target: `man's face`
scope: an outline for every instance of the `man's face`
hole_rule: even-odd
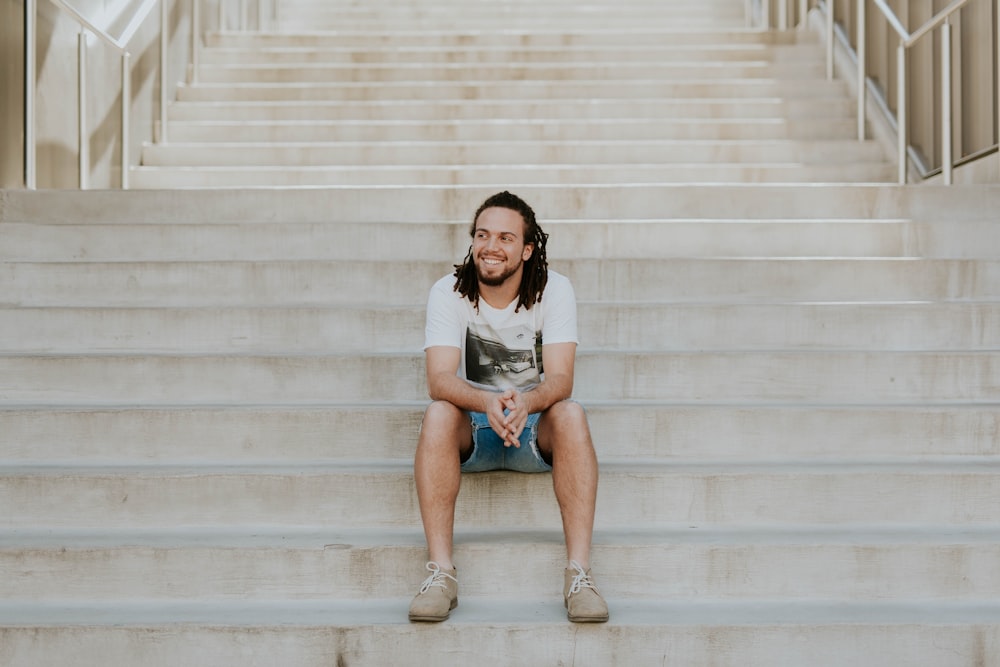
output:
[[[533,245],[524,243],[525,222],[519,213],[511,209],[500,207],[491,207],[482,211],[476,221],[473,236],[473,250],[472,255],[480,283],[495,287],[504,284],[509,278],[520,283],[523,264],[533,253]]]

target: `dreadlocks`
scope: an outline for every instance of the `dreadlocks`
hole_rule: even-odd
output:
[[[476,223],[481,213],[486,209],[494,207],[506,208],[519,213],[524,221],[525,230],[524,239],[525,244],[533,244],[534,249],[531,255],[525,262],[515,312],[523,306],[528,309],[541,300],[547,282],[548,272],[546,253],[546,241],[548,236],[537,223],[534,212],[528,204],[516,195],[504,191],[488,198],[476,211],[470,229],[470,237],[475,235]],[[470,300],[478,310],[479,300],[479,281],[474,262],[472,245],[462,263],[455,265],[454,275],[456,279],[454,290]]]

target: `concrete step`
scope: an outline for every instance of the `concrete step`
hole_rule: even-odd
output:
[[[1,528],[139,529],[153,525],[164,529],[261,526],[371,529],[421,526],[412,476],[412,463],[371,462],[249,466],[230,465],[166,466],[3,467],[0,471],[0,500],[19,511],[0,520]],[[931,524],[959,526],[996,526],[996,497],[1000,490],[1000,457],[980,460],[901,463],[833,463],[679,464],[651,461],[602,464],[595,528],[605,530],[631,525],[638,516],[649,531],[665,525],[720,524],[752,529],[786,525],[901,524],[914,529]],[[455,515],[456,531],[491,529],[561,531],[561,521],[549,474],[485,473],[464,476]]]
[[[710,81],[741,78],[820,79],[825,71],[825,62],[815,59],[774,63],[766,60],[716,61],[711,60],[695,61],[612,62],[608,61],[488,63],[481,64],[412,62],[379,64],[350,63],[234,64],[201,64],[197,75],[198,81],[209,84],[308,82],[315,83],[447,82],[452,83],[494,81],[544,81],[643,80],[697,79]]]
[[[610,46],[650,47],[706,45],[712,48],[720,46],[818,44],[820,40],[813,34],[794,31],[770,32],[749,29],[681,30],[667,26],[654,26],[648,24],[625,29],[611,29],[607,26],[587,29],[554,26],[538,26],[528,29],[508,26],[500,30],[474,29],[415,29],[405,26],[383,26],[377,29],[362,29],[355,26],[340,25],[334,28],[291,32],[206,32],[205,45],[209,47],[270,49],[277,48],[329,48],[333,43],[339,47],[358,49],[424,47],[428,45],[465,49],[491,47],[527,49],[538,48],[598,48]]]
[[[582,302],[578,314],[584,350],[824,350],[1000,350],[1000,303],[742,304],[630,304]],[[335,306],[308,308],[72,308],[0,308],[0,354],[168,353],[182,349],[186,353],[315,354],[360,352],[398,352],[418,350],[423,346],[424,309],[418,306],[373,308]]]
[[[328,121],[310,122],[288,121],[171,121],[169,131],[172,141],[212,143],[250,142],[431,141],[503,141],[638,140],[813,140],[850,139],[856,131],[856,121],[848,118],[809,120],[739,119],[680,119],[668,122],[661,119],[631,118],[583,120],[533,119],[413,121]],[[539,169],[543,165],[524,165],[525,169]]]
[[[607,184],[584,186],[521,186],[514,191],[531,204],[540,220],[632,220],[705,219],[754,220],[913,219],[919,221],[995,221],[1000,205],[1000,186],[905,186],[878,184]],[[177,222],[204,224],[260,222],[345,222],[352,223],[469,221],[478,204],[496,192],[496,188],[451,186],[343,187],[339,188],[192,190],[179,197],[171,191],[46,191],[44,198],[23,190],[0,191],[0,222],[62,223]]]
[[[387,306],[424,304],[428,286],[453,270],[453,261],[299,261],[51,263],[15,262],[0,264],[0,306],[207,307],[288,306]],[[879,302],[922,301],[1000,301],[1000,260],[877,259],[672,258],[620,260],[553,260],[551,267],[571,278],[578,300],[591,301],[686,303]]]
[[[795,119],[833,117],[848,118],[854,109],[849,100],[766,97],[686,99],[651,99],[605,98],[555,99],[544,98],[515,100],[493,99],[451,99],[383,100],[374,102],[325,100],[308,101],[214,102],[181,101],[171,103],[168,110],[169,119],[179,121],[255,121],[420,120],[499,118],[599,119],[650,117],[657,118],[784,118]],[[536,162],[528,152],[522,162],[530,164]],[[766,145],[760,145],[759,150],[766,150]]]
[[[225,600],[364,600],[412,595],[424,576],[425,544],[420,529],[387,530],[259,527],[237,528],[219,526],[202,529],[113,531],[45,530],[8,530],[0,534],[0,570],[16,575],[0,579],[0,597],[6,601],[70,603],[83,600],[97,602],[139,598],[152,602],[200,599]],[[804,601],[812,598],[875,602],[889,598],[941,599],[989,602],[1000,595],[1000,577],[995,576],[995,564],[1000,557],[1000,530],[996,527],[908,527],[874,526],[815,527],[809,525],[757,530],[697,526],[650,529],[622,527],[594,534],[594,575],[603,593],[611,598],[652,601],[762,599]],[[460,534],[455,556],[459,569],[461,594],[513,601],[539,596],[560,599],[565,553],[561,531],[486,530]],[[517,574],[498,577],[512,563],[519,563]]]
[[[440,262],[463,257],[469,246],[469,222],[390,223],[338,223],[250,222],[242,224],[223,222],[200,225],[181,223],[5,223],[0,226],[0,260],[10,262],[50,262],[338,260],[374,259]],[[714,219],[620,220],[603,221],[549,220],[543,223],[552,240],[546,252],[551,260],[604,259],[780,257],[989,259],[1000,242],[1000,227],[990,221],[911,222],[899,219],[860,219],[755,221]]]
[[[582,400],[636,400],[734,404],[783,402],[802,405],[811,403],[893,405],[925,401],[952,404],[1000,402],[1000,352],[787,351],[737,352],[579,352],[574,396]],[[419,400],[427,395],[422,354],[388,354],[329,356],[226,356],[132,355],[0,356],[0,401],[8,405],[94,406],[139,405],[145,402],[189,405],[204,404],[254,404],[297,405],[409,400]]]
[[[217,143],[210,144],[174,142],[144,145],[142,156],[142,166],[277,165],[291,167],[342,165],[390,171],[408,166],[457,169],[508,166],[525,169],[523,160],[530,159],[535,171],[556,168],[561,164],[585,165],[592,170],[602,164],[613,170],[616,164],[637,164],[682,165],[703,169],[718,165],[720,169],[752,164],[825,168],[852,166],[867,168],[887,163],[882,148],[873,142],[847,143],[841,141],[777,140],[680,140],[531,141],[471,141],[465,142],[401,141],[349,142]]]
[[[584,81],[551,81],[459,82],[435,81],[325,84],[278,83],[270,84],[180,84],[177,90],[177,99],[181,101],[352,101],[469,99],[489,99],[493,97],[512,99],[578,99],[582,97],[616,99],[630,97],[638,101],[668,98],[769,98],[778,97],[794,99],[816,98],[843,99],[847,91],[843,81],[811,80],[788,81],[768,78],[734,78],[705,80],[687,76],[674,80],[652,79],[615,79]]]
[[[622,180],[634,183],[697,182],[740,183],[773,182],[780,183],[803,182],[893,182],[897,177],[897,168],[889,163],[842,165],[803,165],[795,163],[769,164],[626,164],[518,166],[454,166],[422,165],[393,167],[348,165],[342,166],[249,166],[236,162],[227,165],[203,166],[196,159],[187,165],[134,167],[129,182],[136,188],[162,188],[279,187],[412,184],[419,185],[442,185],[446,184],[481,185],[510,183],[573,184],[604,183],[610,172]]]
[[[376,458],[404,464],[411,461],[426,401],[382,401],[370,404],[217,406],[174,407],[151,403],[140,407],[97,408],[81,406],[0,407],[0,426],[6,435],[3,465],[56,465],[231,464],[235,465],[300,464]],[[586,401],[586,407],[600,460],[622,461],[656,459],[678,462],[769,462],[791,460],[825,462],[848,459],[864,462],[905,462],[915,460],[1000,456],[996,434],[1000,428],[1000,413],[994,404],[943,405],[931,403],[893,406],[757,404],[734,405],[613,401]]]
[[[408,46],[341,46],[335,38],[322,45],[272,47],[262,43],[237,47],[221,47],[207,48],[200,52],[200,62],[207,65],[299,64],[321,64],[351,63],[356,65],[390,63],[409,65],[413,63],[486,64],[589,62],[596,63],[619,62],[700,62],[709,61],[824,62],[823,50],[814,43],[778,45],[761,43],[675,44],[665,43],[641,45],[633,45],[625,34],[619,44],[525,46],[513,40],[506,44],[479,45],[475,40],[459,45],[438,44],[435,40]]]
[[[195,667],[225,664],[240,655],[242,661],[302,667],[339,664],[362,667],[401,664],[423,667],[441,664],[442,656],[455,663],[491,667],[510,666],[512,657],[543,655],[545,663],[597,667],[615,664],[643,665],[661,662],[739,667],[803,663],[818,667],[906,665],[916,667],[967,667],[971,664],[988,665],[1000,640],[1000,609],[992,602],[899,600],[851,602],[818,600],[806,602],[686,600],[678,602],[611,599],[612,619],[608,624],[584,628],[567,623],[561,601],[542,597],[508,602],[464,595],[450,622],[437,626],[411,625],[406,622],[407,597],[360,601],[203,601],[192,603],[153,603],[141,600],[71,605],[37,604],[0,606],[9,667],[38,667],[38,655],[74,655],[79,667],[103,667],[109,663],[169,667],[181,663]]]

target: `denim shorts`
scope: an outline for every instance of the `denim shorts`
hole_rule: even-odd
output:
[[[530,414],[519,438],[521,447],[504,446],[503,439],[494,432],[485,413],[471,412],[470,417],[473,433],[473,448],[469,458],[461,464],[461,472],[482,472],[496,470],[507,470],[530,473],[552,471],[552,466],[545,462],[538,449],[537,442],[537,429],[540,413]]]

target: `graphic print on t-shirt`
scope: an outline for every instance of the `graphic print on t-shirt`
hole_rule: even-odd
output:
[[[465,359],[466,378],[473,383],[503,390],[509,388],[523,390],[539,385],[543,371],[541,350],[542,338],[541,330],[533,333],[528,327],[514,327],[497,331],[490,326],[474,323],[469,324],[466,334]]]

